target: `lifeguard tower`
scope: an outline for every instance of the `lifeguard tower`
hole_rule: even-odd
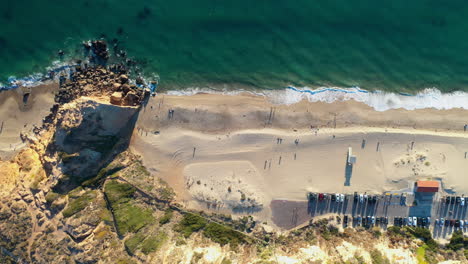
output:
[[[348,148],[347,159],[347,163],[348,165],[352,165],[356,163],[356,156],[352,155],[352,148],[350,147]]]

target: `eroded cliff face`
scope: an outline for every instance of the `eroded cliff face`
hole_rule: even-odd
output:
[[[48,146],[49,157],[54,157],[48,162],[51,172],[62,180],[61,175],[65,177],[60,188],[73,188],[80,184],[84,181],[94,176],[111,161],[113,157],[127,148],[134,126],[138,113],[138,107],[122,107],[89,98],[83,97],[71,103],[67,104],[64,108],[58,115],[58,120],[53,138],[53,142]],[[74,185],[68,186],[70,183],[67,179],[73,179]]]
[[[87,240],[86,243],[80,244],[96,230],[105,230],[106,226],[102,224],[105,217],[109,215],[103,194],[92,188],[84,190],[80,186],[86,180],[96,176],[101,169],[109,164],[118,154],[126,149],[129,141],[138,112],[138,107],[116,106],[97,98],[82,98],[55,108],[53,115],[49,117],[42,128],[22,137],[30,145],[21,151],[11,161],[0,161],[1,179],[4,184],[0,185],[0,228],[2,235],[1,249],[6,260],[28,263],[62,263],[68,259],[74,259],[86,262],[86,258],[98,259],[87,251],[95,251],[100,254],[93,245],[94,239]],[[71,209],[65,212],[66,218],[61,212],[74,202],[84,213],[69,215]],[[101,236],[101,246],[105,245],[106,237]],[[72,254],[76,258],[69,258]]]

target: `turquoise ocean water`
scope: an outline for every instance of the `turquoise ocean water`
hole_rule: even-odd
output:
[[[266,88],[282,88],[290,84],[298,86],[358,86],[364,89],[412,92],[428,87],[436,87],[443,91],[468,90],[468,2],[464,0],[400,0],[386,1],[364,0],[288,0],[197,0],[137,0],[133,1],[111,0],[42,1],[36,0],[2,0],[0,11],[0,79],[4,81],[11,75],[19,77],[42,71],[58,58],[57,51],[62,48],[66,53],[65,60],[81,55],[81,41],[105,36],[109,41],[116,37],[131,56],[141,63],[145,75],[159,74],[162,88],[175,88],[227,83],[237,83]]]

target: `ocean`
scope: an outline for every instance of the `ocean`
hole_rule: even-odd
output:
[[[109,41],[118,40],[119,46],[138,62],[144,76],[160,76],[160,89],[215,86],[227,84],[266,89],[284,89],[289,86],[300,87],[359,87],[366,90],[415,93],[424,89],[434,87],[443,92],[468,91],[468,2],[464,0],[398,0],[386,1],[364,0],[297,0],[293,1],[275,0],[194,0],[136,0],[132,1],[110,0],[41,1],[37,0],[2,0],[0,11],[0,82],[6,83],[9,76],[15,76],[19,78],[42,72],[54,63],[63,63],[82,56],[81,42],[102,37]],[[56,53],[62,49],[66,54],[60,59]]]

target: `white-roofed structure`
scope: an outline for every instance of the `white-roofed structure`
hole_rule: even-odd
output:
[[[353,156],[352,153],[352,149],[350,146],[348,149],[347,159],[347,163],[350,165],[355,164],[356,162],[356,156]]]

